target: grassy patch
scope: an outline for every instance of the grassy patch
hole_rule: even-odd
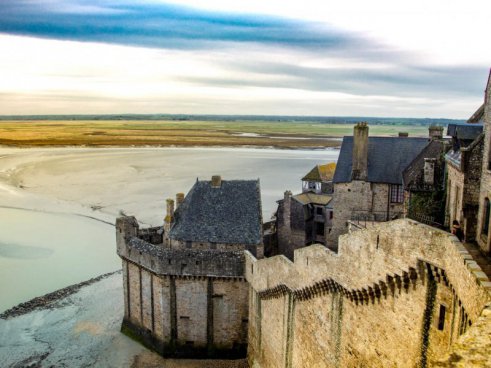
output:
[[[330,124],[311,122],[239,121],[113,121],[20,121],[0,121],[0,144],[19,146],[52,146],[75,145],[106,146],[141,146],[145,145],[160,146],[270,146],[281,148],[307,148],[340,146],[339,140],[333,139],[352,134],[352,124]],[[370,129],[370,135],[394,136],[401,131],[408,132],[410,136],[427,136],[427,127],[417,125],[372,125]]]

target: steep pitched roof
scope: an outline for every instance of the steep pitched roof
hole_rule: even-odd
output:
[[[175,210],[175,222],[169,233],[170,238],[184,241],[247,244],[260,244],[262,240],[261,229],[262,225],[261,202],[259,184],[259,180],[221,180],[221,186],[216,188],[212,186],[210,181],[197,181],[186,196],[183,203]]]
[[[483,126],[481,122],[476,124],[449,124],[447,130],[447,135],[448,135],[460,140],[473,140],[479,136],[483,130]]]
[[[425,158],[432,158],[437,159],[437,164],[435,170],[439,172],[435,176],[435,182],[432,188],[439,187],[443,184],[440,179],[443,179],[443,174],[439,169],[443,169],[442,161],[444,153],[448,150],[449,146],[448,142],[440,140],[433,140],[425,147],[421,151],[403,171],[403,182],[406,188],[411,189],[417,188],[422,189],[424,186],[424,174]]]
[[[302,193],[292,196],[292,198],[296,200],[303,205],[310,204],[326,205],[327,204],[331,201],[332,197],[327,195],[321,195],[313,193],[305,192],[307,193]]]
[[[395,184],[402,184],[402,172],[413,160],[429,142],[428,138],[394,137],[368,137],[368,182]],[[340,153],[335,172],[333,182],[336,183],[351,182],[353,140],[353,136],[344,136],[341,148]]]
[[[326,182],[331,181],[333,178],[336,166],[336,163],[327,163],[329,164],[318,165],[313,168],[307,175],[302,178],[302,181],[307,181]]]
[[[474,113],[467,121],[467,123],[473,123],[471,124],[478,123],[482,123],[484,119],[484,110],[485,104],[483,103]]]

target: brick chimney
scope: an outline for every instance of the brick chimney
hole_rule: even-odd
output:
[[[366,122],[361,122],[356,124],[354,128],[353,139],[352,163],[352,167],[351,180],[359,180],[366,181],[368,174],[368,138],[369,128]]]
[[[429,129],[429,136],[430,140],[438,140],[443,138],[443,127],[441,126],[430,126]]]
[[[222,183],[222,181],[221,176],[217,175],[213,175],[215,176],[212,176],[211,183],[212,188],[220,188]]]
[[[176,209],[183,203],[184,199],[184,193],[177,193],[176,196]]]

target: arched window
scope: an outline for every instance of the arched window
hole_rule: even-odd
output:
[[[484,205],[484,213],[483,220],[482,233],[486,235],[488,234],[489,229],[489,225],[491,209],[491,204],[489,199],[487,198],[485,198]]]

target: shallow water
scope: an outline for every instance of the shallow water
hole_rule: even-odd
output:
[[[115,252],[115,241],[114,226],[78,216],[43,213],[23,210],[0,208],[0,289],[2,297],[0,299],[0,312],[19,303],[55,290],[101,274],[120,267],[120,261]]]

